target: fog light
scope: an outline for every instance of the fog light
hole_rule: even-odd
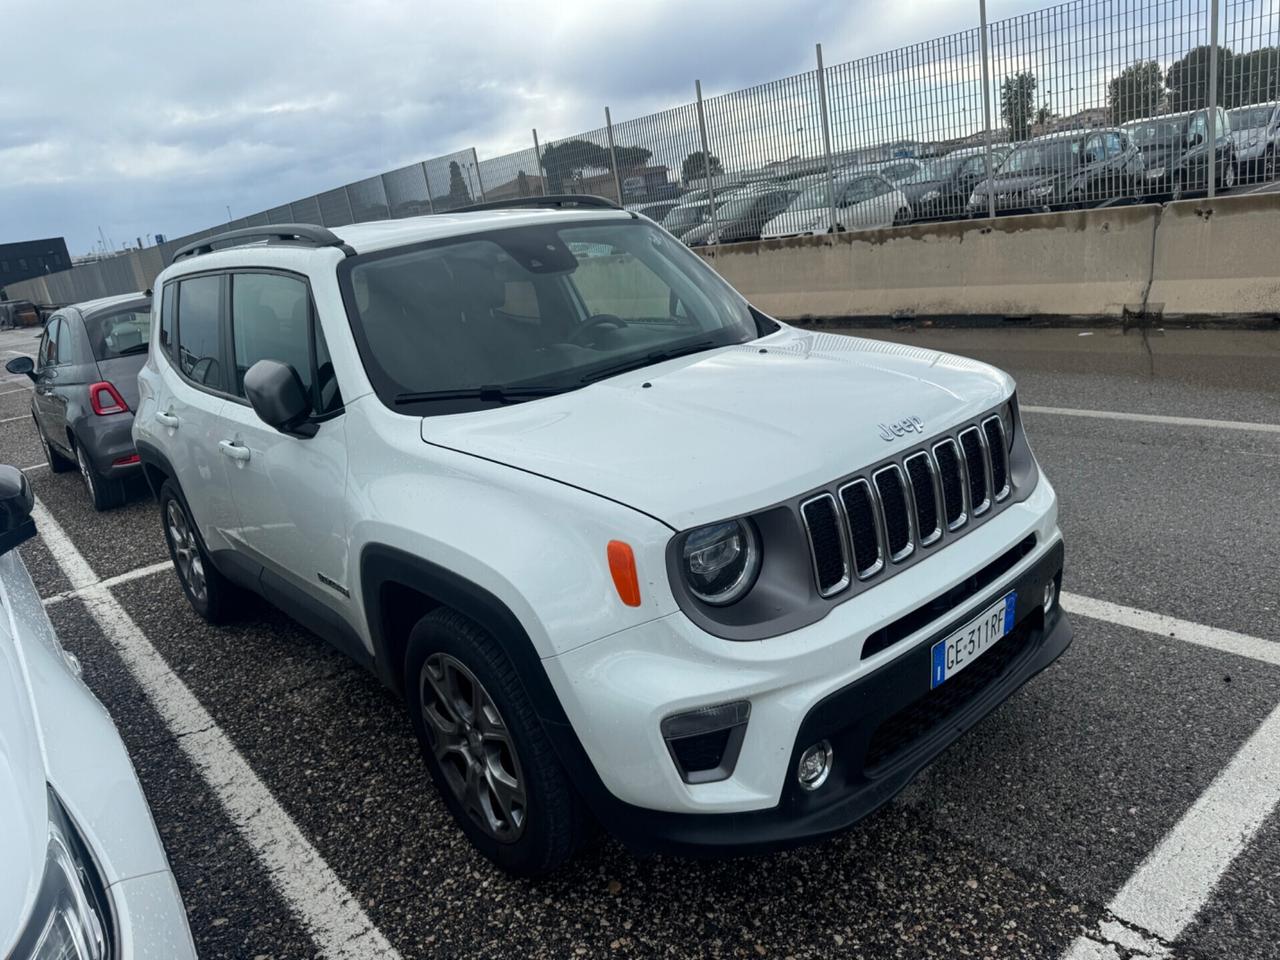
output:
[[[1052,611],[1057,598],[1056,580],[1051,580],[1046,583],[1044,590],[1043,605],[1043,612],[1047,614]]]
[[[817,790],[824,784],[830,773],[833,759],[833,750],[828,740],[822,740],[804,750],[800,758],[797,771],[798,780],[802,788],[809,791]]]

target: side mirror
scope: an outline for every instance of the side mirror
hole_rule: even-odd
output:
[[[31,517],[34,499],[28,480],[22,472],[13,466],[0,466],[0,556],[8,552],[35,535],[35,524]]]
[[[244,376],[245,393],[254,411],[263,422],[283,433],[304,437],[313,436],[316,432],[316,426],[308,420],[311,410],[311,402],[295,369],[290,365],[272,359],[262,359],[253,364]]]
[[[30,379],[35,380],[34,365],[32,358],[25,356],[20,356],[12,359],[6,363],[5,368],[10,374],[23,374],[29,377]]]

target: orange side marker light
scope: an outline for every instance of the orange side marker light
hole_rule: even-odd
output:
[[[619,597],[626,606],[637,607],[641,604],[641,599],[634,554],[630,545],[622,541],[612,540],[607,544],[607,555],[610,572]]]

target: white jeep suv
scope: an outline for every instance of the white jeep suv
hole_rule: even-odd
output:
[[[461,827],[483,853],[513,873],[543,873],[570,857],[594,818],[636,849],[696,852],[767,850],[843,829],[885,802],[949,744],[1065,650],[1072,633],[1056,602],[1064,556],[1055,498],[1023,435],[1010,377],[984,364],[921,349],[789,328],[756,311],[697,256],[650,221],[590,198],[540,198],[457,213],[343,227],[271,226],[227,233],[181,250],[156,282],[153,346],[142,374],[134,434],[184,592],[199,614],[215,622],[235,612],[235,591],[252,589],[337,645],[404,696],[430,772]]]

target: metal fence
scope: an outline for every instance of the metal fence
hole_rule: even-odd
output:
[[[961,32],[845,63],[824,66],[819,46],[813,71],[706,98],[695,80],[691,101],[654,114],[615,122],[604,107],[601,127],[571,136],[541,139],[535,128],[525,149],[481,160],[473,147],[410,165],[120,257],[11,287],[8,294],[59,302],[146,287],[178,246],[236,227],[294,222],[341,226],[355,222],[442,213],[479,201],[562,193],[597,193],[650,216],[692,245],[803,233],[869,229],[916,221],[1156,200],[1233,188],[1243,179],[1272,179],[1280,143],[1280,0],[1075,0],[988,24],[981,0],[979,23]]]

